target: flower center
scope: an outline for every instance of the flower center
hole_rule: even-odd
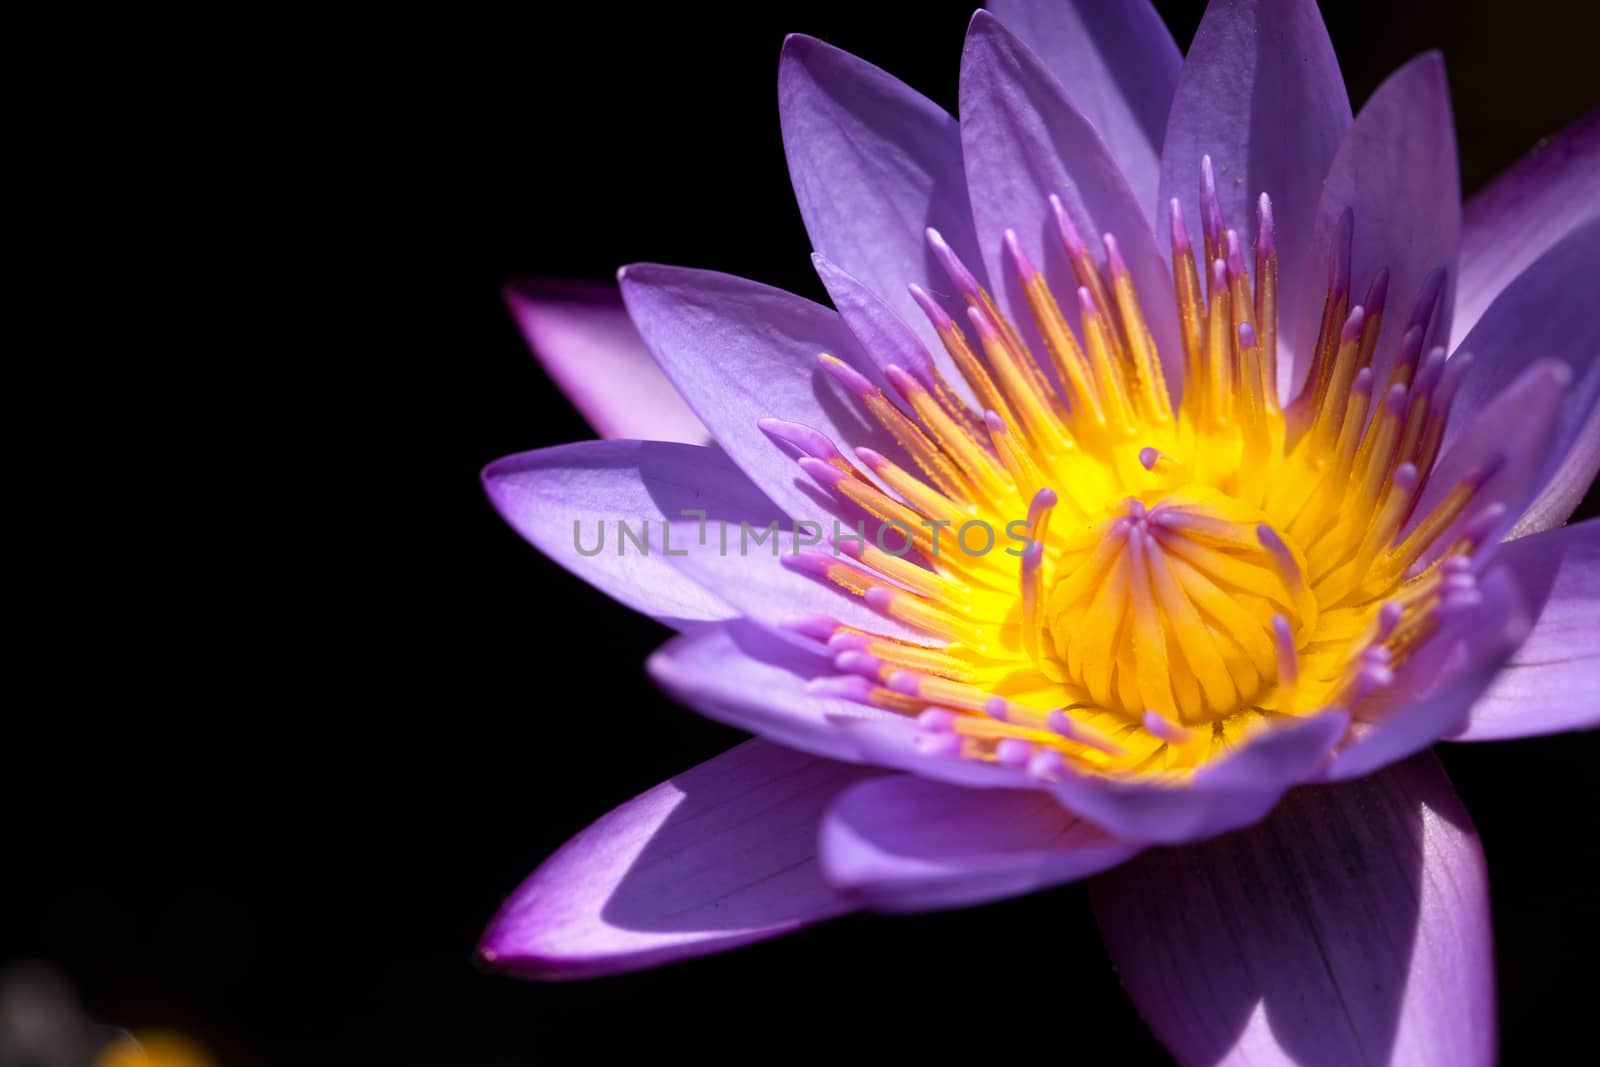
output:
[[[839,674],[815,683],[819,690],[917,717],[933,750],[1055,774],[1065,769],[1122,775],[1187,774],[1265,724],[1338,705],[1352,710],[1392,680],[1392,672],[1451,612],[1477,598],[1469,557],[1499,523],[1503,508],[1474,502],[1494,462],[1424,498],[1465,359],[1422,349],[1444,285],[1441,271],[1426,284],[1394,353],[1375,365],[1388,281],[1380,271],[1358,305],[1351,300],[1348,215],[1336,240],[1319,333],[1302,390],[1286,407],[1278,376],[1277,268],[1270,201],[1262,195],[1252,265],[1235,231],[1223,229],[1208,159],[1202,171],[1203,247],[1197,260],[1176,201],[1172,201],[1172,268],[1181,351],[1159,353],[1115,237],[1103,236],[1103,258],[1093,254],[1058,198],[1050,204],[1077,285],[1071,320],[1009,231],[1006,251],[1047,360],[1043,360],[934,230],[928,240],[965,306],[965,329],[928,292],[911,287],[977,406],[976,410],[932,363],[882,368],[896,399],[843,362],[824,354],[821,366],[891,433],[900,455],[858,449],[859,467],[814,429],[770,419],[762,424],[844,508],[910,532],[913,552],[898,556],[869,541],[840,543],[788,563],[844,588],[899,625],[896,635],[822,619],[794,620],[793,627],[830,644]],[[1010,534],[1024,549],[978,552],[951,535],[973,521]],[[1162,360],[1182,358],[1182,393],[1174,402]]]

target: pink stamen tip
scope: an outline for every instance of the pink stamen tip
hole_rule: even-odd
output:
[[[884,665],[884,661],[868,653],[857,650],[848,650],[837,655],[834,661],[835,667],[841,671],[875,679],[879,677]]]
[[[918,285],[913,283],[907,286],[911,296],[936,330],[941,332],[954,328],[954,321],[948,313],[934,301],[932,297]]]
[[[843,634],[839,633],[840,623],[831,617],[816,615],[810,616],[793,616],[778,621],[779,628],[827,643],[831,649],[838,638],[860,635]]]
[[[830,489],[835,488],[847,479],[847,475],[838,468],[822,460],[809,456],[803,456],[798,461],[799,466],[811,477],[821,485]]]
[[[1156,464],[1161,457],[1161,453],[1154,447],[1147,446],[1141,449],[1138,456],[1140,464],[1148,471],[1153,470]]]
[[[1340,344],[1352,344],[1359,340],[1365,323],[1365,309],[1359,304],[1352,308],[1340,335]]]
[[[1361,668],[1357,674],[1355,684],[1355,699],[1359,701],[1375,692],[1392,684],[1394,677],[1393,671],[1385,666],[1369,664]]]
[[[920,679],[914,672],[899,670],[890,673],[885,680],[885,683],[890,690],[900,694],[914,696],[920,693]]]
[[[1486,541],[1500,524],[1508,510],[1503,503],[1495,502],[1482,509],[1462,527],[1461,538],[1469,544],[1469,551],[1474,551]]]
[[[1370,284],[1363,304],[1371,317],[1376,317],[1382,314],[1384,310],[1388,293],[1390,274],[1387,268],[1380,268]]]
[[[880,472],[890,466],[890,461],[875,450],[865,447],[859,447],[854,450],[857,456],[869,470],[875,473]]]
[[[1078,736],[1078,726],[1067,714],[1064,709],[1058,708],[1048,712],[1046,721],[1048,728],[1052,731],[1064,737],[1074,738]]]
[[[1009,721],[1008,703],[1006,699],[997,695],[988,699],[984,705],[984,712],[989,718],[1003,722]]]
[[[957,716],[953,711],[944,708],[930,707],[921,712],[917,717],[918,724],[923,728],[932,732],[945,733],[953,731]]]
[[[1143,725],[1148,732],[1160,739],[1172,744],[1181,744],[1192,738],[1192,732],[1178,724],[1168,720],[1153,710],[1146,710],[1143,716]]]
[[[1114,235],[1108,233],[1103,235],[1102,240],[1107,256],[1108,268],[1113,276],[1118,277],[1125,276],[1130,273],[1127,265],[1120,251],[1119,245]]]
[[[1017,768],[1025,767],[1029,762],[1033,754],[1033,746],[1026,741],[1016,738],[1004,738],[997,744],[995,752],[997,762],[1006,767]]]
[[[1202,221],[1202,232],[1208,249],[1217,247],[1221,237],[1223,225],[1220,203],[1217,195],[1214,171],[1211,158],[1208,154],[1202,156],[1201,165],[1200,202]]]
[[[1245,277],[1247,272],[1242,252],[1242,246],[1236,230],[1230,229],[1225,232],[1225,241],[1226,259],[1230,282],[1235,279]]]
[[[1372,368],[1370,366],[1360,368],[1352,385],[1353,393],[1369,398],[1374,388],[1374,376]]]
[[[1006,435],[1009,431],[1004,421],[998,413],[991,409],[985,411],[984,416],[985,422],[988,428],[994,433],[1000,435]]]
[[[1070,259],[1077,259],[1085,252],[1086,247],[1078,230],[1064,206],[1059,196],[1051,193],[1049,201],[1060,238]]]
[[[832,356],[824,355],[818,358],[824,372],[845,388],[849,392],[864,400],[877,392],[876,387],[864,376],[852,367]]]
[[[1280,614],[1275,614],[1272,621],[1279,675],[1279,685],[1284,686],[1293,686],[1298,678],[1298,665],[1292,627],[1288,619]]]
[[[1270,197],[1263,191],[1258,200],[1257,255],[1264,259],[1275,256],[1275,226]]]
[[[959,757],[961,753],[962,739],[959,734],[926,732],[918,736],[916,746],[919,752],[925,756],[941,758]]]
[[[1083,318],[1090,318],[1097,315],[1097,310],[1092,294],[1088,288],[1080,286],[1077,291],[1080,314]]]
[[[826,580],[828,576],[828,569],[832,561],[828,555],[817,552],[788,553],[781,557],[781,564],[791,570],[808,576]]]
[[[1031,280],[1037,272],[1021,246],[1015,230],[1009,228],[1004,231],[1003,238],[1004,246],[1012,261],[1019,278],[1025,283]]]
[[[829,461],[843,459],[842,455],[830,439],[819,431],[801,424],[768,417],[757,420],[757,425],[769,438],[791,445],[807,455],[820,460]]]
[[[928,241],[952,283],[966,296],[976,298],[980,292],[980,287],[975,277],[965,265],[936,229],[929,227],[925,232]]]
[[[1169,203],[1169,227],[1174,250],[1180,255],[1191,255],[1192,248],[1185,221],[1180,201],[1176,198],[1170,198]]]
[[[1043,543],[1038,541],[1032,541],[1020,556],[1022,573],[1025,581],[1037,570],[1041,563],[1044,549]]]
[[[1036,752],[1028,764],[1027,771],[1031,776],[1041,778],[1052,778],[1061,772],[1065,765],[1064,759],[1057,750],[1045,748]]]
[[[850,675],[848,676],[832,676],[813,679],[807,683],[805,687],[808,693],[816,696],[837,698],[865,703],[869,701],[874,687],[872,681],[860,676]]]
[[[1129,515],[1136,520],[1146,519],[1149,514],[1147,507],[1142,501],[1135,497],[1130,497],[1126,499],[1126,504]]]
[[[1481,491],[1506,465],[1509,457],[1504,453],[1497,453],[1466,474],[1462,484],[1475,493]]]
[[[1408,390],[1406,385],[1398,383],[1389,389],[1384,398],[1384,408],[1387,414],[1398,417],[1403,414],[1406,408]]]
[[[1366,647],[1359,655],[1359,660],[1363,665],[1382,666],[1387,666],[1391,664],[1393,655],[1389,648],[1380,644],[1374,644]]]
[[[1444,560],[1441,564],[1441,570],[1447,574],[1465,573],[1472,569],[1472,561],[1468,557],[1460,555],[1452,555]]]
[[[1407,326],[1419,326],[1426,330],[1433,318],[1442,295],[1447,274],[1443,268],[1435,268],[1425,279],[1420,288]]]
[[[997,341],[1000,336],[999,331],[980,307],[976,306],[969,306],[967,310],[969,320],[982,339],[987,342]]]
[[[1226,288],[1228,280],[1226,263],[1221,257],[1213,261],[1211,268],[1211,281],[1214,289],[1222,290]]]
[[[1408,496],[1416,490],[1420,478],[1418,470],[1414,463],[1407,462],[1399,466],[1393,475],[1393,484],[1396,490]]]
[[[893,363],[884,368],[884,374],[894,388],[908,399],[914,394],[921,391],[921,386],[913,376],[903,368]]]
[[[827,639],[827,645],[829,649],[835,652],[854,650],[864,650],[870,645],[870,639],[866,635],[859,633],[844,631],[836,633]]]
[[[1436,612],[1443,614],[1451,614],[1463,611],[1481,605],[1483,601],[1482,593],[1474,588],[1448,590],[1442,598]]]
[[[844,538],[838,539],[829,536],[827,543],[836,555],[844,555],[858,560],[865,554],[862,544],[853,539]]]
[[[1258,339],[1254,329],[1248,321],[1240,324],[1238,332],[1239,343],[1242,348],[1249,349],[1257,347]]]
[[[1052,488],[1044,487],[1036,492],[1030,503],[1028,517],[1030,524],[1036,522],[1042,513],[1054,507],[1058,502],[1058,496]]]
[[[868,605],[877,611],[886,613],[893,603],[896,595],[895,591],[885,586],[874,586],[863,593],[863,598]]]
[[[1440,345],[1428,351],[1427,355],[1423,358],[1416,376],[1416,392],[1420,395],[1431,395],[1437,387],[1443,373],[1447,356],[1446,350]],[[1417,341],[1420,346],[1422,335],[1420,329],[1416,334]]]

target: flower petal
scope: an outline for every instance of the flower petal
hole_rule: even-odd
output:
[[[1232,0],[1209,5],[1189,50],[1177,87],[1163,149],[1160,203],[1177,197],[1192,228],[1200,225],[1199,191],[1202,156],[1212,156],[1224,224],[1256,240],[1256,199],[1265,191],[1272,199],[1279,263],[1279,319],[1293,324],[1321,307],[1301,308],[1307,280],[1324,272],[1325,265],[1309,261],[1311,234],[1324,179],[1352,116],[1335,54],[1314,0]],[[1167,213],[1158,211],[1158,236],[1163,248],[1171,241]],[[1282,365],[1294,367],[1293,335],[1283,337]]]
[[[1422,750],[1462,728],[1473,705],[1529,631],[1530,623],[1524,596],[1505,571],[1493,570],[1478,582],[1481,602],[1444,618],[1438,631],[1397,668],[1394,682],[1355,710],[1351,738],[1332,759],[1323,776],[1330,781],[1364,776]]]
[[[1061,84],[1069,101],[1092,125],[1121,169],[1148,219],[1154,224],[1160,175],[1161,148],[1183,57],[1156,9],[1144,0],[1110,3],[1099,0],[989,0],[987,8],[1037,56]]]
[[[1538,613],[1530,634],[1472,709],[1467,727],[1452,739],[1470,741],[1528,736],[1600,726],[1600,585],[1600,522],[1599,518],[1503,544],[1497,559],[1516,575],[1530,604]]]
[[[1342,711],[1328,711],[1293,722],[1262,730],[1233,753],[1200,769],[1187,783],[1121,781],[1098,777],[1066,777],[1050,785],[1062,805],[1122,838],[1152,842],[1175,843],[1197,840],[1243,826],[1263,817],[1289,788],[1314,778],[1331,748],[1344,735],[1349,719]]]
[[[1447,271],[1443,294],[1424,345],[1447,344],[1460,239],[1461,209],[1457,154],[1444,62],[1437,52],[1429,52],[1400,67],[1376,89],[1346,132],[1327,175],[1318,210],[1310,263],[1327,263],[1342,212],[1353,210],[1352,303],[1359,303],[1366,286],[1381,268],[1390,271],[1385,323],[1373,363],[1375,383],[1386,383],[1413,308],[1433,271]],[[1320,309],[1328,287],[1325,275],[1313,270],[1304,276],[1301,309]],[[1309,351],[1316,341],[1318,315],[1300,315],[1295,351]]]
[[[820,645],[813,649],[745,619],[708,627],[673,639],[651,656],[646,666],[654,679],[677,699],[713,719],[815,755],[850,762],[863,762],[849,734],[831,721],[828,716],[843,713],[861,716],[892,715],[854,702],[816,695],[806,685],[817,676],[838,674]]]
[[[1507,285],[1571,230],[1600,214],[1600,109],[1596,109],[1544,142],[1469,200],[1465,208],[1458,287],[1452,337],[1464,337]]]
[[[706,444],[711,436],[656,365],[628,317],[616,285],[529,277],[508,282],[503,295],[528,345],[564,394],[602,436]]]
[[[876,772],[809,756],[753,739],[656,787],[600,818],[543,863],[508,899],[485,932],[478,952],[489,965],[520,976],[541,979],[583,978],[634,970],[720,951],[787,932],[853,910],[854,905],[826,886],[816,859],[817,825],[838,792]]]
[[[509,524],[556,563],[626,605],[675,626],[736,615],[722,599],[672,565],[667,549],[676,554],[696,544],[700,519],[681,515],[683,509],[703,510],[708,522],[748,520],[760,526],[779,517],[777,509],[718,449],[664,442],[597,441],[576,443],[504,457],[485,468],[482,480],[492,503]],[[623,541],[617,523],[626,524],[641,543],[631,546]]]
[[[1459,353],[1471,353],[1475,362],[1464,377],[1445,435],[1445,448],[1485,432],[1473,421],[1490,408],[1534,359],[1551,358],[1565,361],[1572,378],[1557,412],[1539,416],[1552,424],[1551,467],[1543,471],[1521,513],[1513,537],[1559,526],[1572,514],[1600,468],[1600,339],[1600,302],[1592,298],[1592,279],[1600,276],[1600,217],[1573,229],[1504,289],[1459,346]],[[1502,406],[1508,426],[1533,418],[1532,414],[1516,406]]]
[[[932,225],[974,267],[978,266],[957,121],[944,110],[882,70],[850,54],[801,34],[785,40],[779,75],[780,120],[792,183],[813,248],[880,296],[908,324],[933,354],[943,354],[942,346],[906,290],[911,282],[930,290],[946,288],[945,279],[926,248],[923,231]]]
[[[1094,128],[1068,101],[1060,85],[1034,54],[992,16],[981,10],[974,15],[963,54],[960,85],[961,131],[973,213],[990,278],[996,281],[997,299],[1024,333],[1043,349],[1013,266],[1004,261],[1002,234],[1014,227],[1023,250],[1050,281],[1056,294],[1071,294],[1076,288],[1047,198],[1057,194],[1086,242],[1103,234],[1115,235],[1139,293],[1142,309],[1161,353],[1179,350],[1171,278],[1147,218],[1147,209],[1136,197]],[[1180,360],[1166,360],[1169,383],[1179,384]]]
[[[1136,855],[1141,846],[1117,840],[1096,827],[1065,812],[1044,792],[1009,790],[971,790],[906,774],[873,779],[848,788],[834,801],[823,821],[819,848],[824,877],[838,890],[880,911],[913,911],[957,907],[1018,895],[1083,878]]]
[[[801,424],[828,435],[837,445],[867,445],[895,458],[902,456],[901,448],[818,367],[817,355],[826,352],[873,378],[876,374],[836,312],[789,293],[728,274],[641,263],[621,271],[621,287],[630,315],[663,369],[731,458],[774,501],[795,517],[831,516],[821,494],[790,457],[762,432],[757,421],[772,416]]]
[[[1151,851],[1089,883],[1101,931],[1123,984],[1154,1033],[1182,1065],[1295,1063],[1309,1067],[1340,1067],[1353,1063],[1456,1067],[1491,1064],[1495,1056],[1495,987],[1486,866],[1475,829],[1435,757],[1425,753],[1367,779],[1293,792],[1270,818],[1254,827],[1204,844]]]

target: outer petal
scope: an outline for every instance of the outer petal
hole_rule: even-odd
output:
[[[1331,748],[1344,734],[1349,720],[1343,712],[1331,711],[1261,732],[1236,752],[1198,771],[1188,782],[1177,784],[1115,781],[1103,778],[1071,777],[1057,782],[1051,787],[1063,805],[1121,837],[1152,842],[1175,843],[1196,840],[1247,825],[1265,815],[1290,787],[1314,778]]]
[[[706,444],[711,436],[654,362],[628,317],[616,285],[562,280],[528,278],[506,283],[504,297],[531,349],[561,390],[602,436]]]
[[[760,418],[775,417],[803,424],[830,436],[838,445],[868,445],[894,457],[902,454],[891,438],[818,368],[817,355],[826,352],[868,374],[875,374],[836,312],[775,288],[725,274],[648,264],[625,267],[620,277],[623,296],[631,316],[660,365],[732,459],[768,496],[795,517],[830,515],[819,493],[784,450],[775,445],[757,425]]]
[[[932,353],[943,354],[937,337],[907,292],[909,282],[940,290],[948,285],[924,242],[924,229],[933,225],[971,265],[978,265],[957,121],[932,102],[873,65],[812,38],[794,34],[785,41],[779,75],[780,118],[791,177],[801,213],[815,250],[878,294],[913,329]]]
[[[986,6],[1044,62],[1076,109],[1092,124],[1121,169],[1152,225],[1156,211],[1162,143],[1183,57],[1158,12],[1144,0],[1110,3],[1103,0],[991,0]]]
[[[1600,468],[1600,412],[1595,405],[1600,393],[1600,302],[1593,298],[1593,279],[1600,276],[1600,217],[1573,229],[1502,291],[1458,349],[1472,354],[1475,362],[1463,380],[1446,435],[1446,447],[1458,441],[1471,441],[1478,433],[1472,421],[1496,403],[1532,360],[1556,358],[1568,364],[1572,380],[1553,420],[1552,467],[1546,471],[1513,534],[1520,535],[1558,526],[1572,514]],[[1509,425],[1532,417],[1528,411],[1514,407],[1505,408]]]
[[[1600,214],[1600,109],[1596,109],[1545,142],[1469,200],[1465,212],[1453,337],[1464,337],[1505,287],[1569,231]]]
[[[1442,56],[1431,51],[1400,67],[1378,87],[1346,132],[1326,179],[1317,216],[1311,264],[1326,263],[1341,213],[1353,209],[1352,303],[1359,303],[1366,284],[1382,268],[1390,272],[1385,324],[1374,360],[1375,382],[1386,383],[1412,309],[1431,271],[1446,270],[1446,286],[1425,346],[1447,343],[1461,228],[1459,172],[1448,89]],[[1322,271],[1308,272],[1299,308],[1320,309],[1328,286]],[[1309,351],[1316,341],[1317,315],[1300,316],[1295,351]]]
[[[721,452],[708,447],[656,442],[619,441],[577,443],[505,457],[483,471],[484,486],[494,506],[513,528],[557,563],[628,606],[675,626],[737,614],[719,597],[675,568],[665,549],[681,553],[697,543],[700,518],[682,516],[684,508],[705,511],[708,522],[749,520],[758,526],[781,518],[777,509]],[[623,541],[617,525],[620,521],[636,535],[647,529],[644,548]],[[670,540],[663,542],[668,523],[672,528]]]
[[[1528,633],[1530,624],[1524,597],[1504,571],[1494,570],[1479,583],[1482,602],[1444,620],[1438,632],[1399,666],[1394,683],[1356,709],[1351,741],[1338,752],[1324,774],[1330,780],[1340,780],[1363,776],[1424,749],[1462,727],[1473,704]]]
[[[1091,124],[1068,101],[1059,83],[1034,54],[992,16],[980,10],[972,20],[962,61],[960,89],[963,145],[973,212],[990,277],[997,281],[998,298],[1029,337],[1036,336],[1026,298],[1002,249],[1002,232],[1013,227],[1025,252],[1047,276],[1058,294],[1070,294],[1076,289],[1048,202],[1049,195],[1058,194],[1086,242],[1106,232],[1115,235],[1139,292],[1142,308],[1161,353],[1179,351],[1171,279],[1142,206]],[[1168,380],[1174,382],[1179,360],[1167,360]]]
[[[1531,606],[1539,611],[1531,633],[1484,694],[1473,706],[1468,724],[1455,740],[1493,740],[1600,726],[1600,522],[1600,518],[1532,536],[1502,546],[1498,559],[1516,575]]]
[[[836,675],[829,658],[820,648],[811,649],[747,620],[736,620],[675,638],[653,654],[647,664],[650,675],[672,695],[711,718],[819,756],[851,762],[863,761],[849,734],[829,719],[829,715],[848,714],[854,716],[891,715],[854,702],[817,695],[806,684],[820,675]]]
[[[1471,821],[1434,757],[1427,753],[1364,780],[1297,791],[1257,827],[1199,845],[1153,851],[1090,882],[1096,914],[1117,971],[1143,1017],[1181,1065],[1298,1063],[1302,1067],[1343,1067],[1350,1064],[1468,1067],[1493,1063],[1496,1043],[1493,957],[1485,860]]]
[[[1325,271],[1325,266],[1309,261],[1310,240],[1322,183],[1352,116],[1334,52],[1314,0],[1220,0],[1209,5],[1186,58],[1175,95],[1163,150],[1160,202],[1178,198],[1192,229],[1199,226],[1198,194],[1202,156],[1212,156],[1224,223],[1255,240],[1255,202],[1263,191],[1272,198],[1279,258],[1279,317],[1282,322],[1298,322],[1307,278]],[[1158,234],[1164,248],[1170,239],[1166,212],[1158,212]],[[1293,366],[1292,336],[1287,336],[1282,362]]]
[[[510,897],[485,931],[479,950],[486,963],[526,978],[561,979],[600,976],[707,954],[781,934],[854,908],[825,884],[816,860],[816,826],[834,795],[873,772],[814,758],[754,739],[635,798],[588,827],[539,867]]]
[[[956,907],[1017,895],[1081,878],[1127,860],[1142,846],[1117,840],[1098,828],[1067,813],[1039,791],[972,790],[906,775],[873,779],[851,787],[837,798],[823,821],[819,852],[825,877],[837,890],[881,910],[909,911]]]

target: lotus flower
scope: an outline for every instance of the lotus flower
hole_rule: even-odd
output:
[[[1494,991],[1483,851],[1430,746],[1590,727],[1600,718],[1600,522],[1564,527],[1600,464],[1600,124],[1595,113],[1538,150],[1462,208],[1444,64],[1431,53],[1400,67],[1353,117],[1325,28],[1312,0],[1215,0],[1185,58],[1142,0],[1002,0],[974,16],[961,61],[959,122],[880,69],[810,38],[790,37],[780,59],[780,117],[794,187],[832,309],[736,276],[649,264],[623,268],[619,292],[530,282],[509,289],[511,307],[551,373],[606,439],[511,456],[484,472],[492,503],[526,539],[601,590],[679,631],[648,663],[655,680],[686,705],[757,736],[602,817],[531,874],[488,927],[480,952],[493,966],[536,979],[606,974],[727,949],[860,908],[902,911],[966,906],[1086,877],[1111,960],[1144,1018],[1178,1061],[1484,1063],[1495,1056]]]

